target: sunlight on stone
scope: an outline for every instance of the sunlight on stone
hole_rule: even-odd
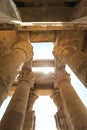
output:
[[[54,73],[54,67],[32,67],[32,71],[37,72],[42,72],[46,74],[50,73],[50,72]]]

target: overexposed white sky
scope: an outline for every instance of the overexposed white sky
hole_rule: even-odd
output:
[[[66,70],[70,75],[71,79],[71,83],[78,96],[79,96],[81,100],[87,109],[87,89],[86,88],[77,77],[72,71],[69,67],[70,66],[66,65]]]
[[[36,126],[35,130],[57,130],[56,127],[55,119],[54,118],[55,113],[56,115],[57,109],[54,103],[53,104],[53,100],[49,97],[51,96],[40,96],[36,101],[33,107],[33,110],[35,110],[36,118]]]
[[[53,43],[49,42],[45,43],[41,42],[43,43],[32,43],[33,47],[34,54],[33,59],[33,60],[38,59],[54,59],[54,57],[52,53],[53,49]]]

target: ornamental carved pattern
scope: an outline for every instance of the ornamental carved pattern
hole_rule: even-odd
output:
[[[34,90],[34,88],[31,88],[30,91],[28,102],[27,108],[27,112],[28,110],[32,110],[33,105],[35,101],[38,97],[35,93]]]
[[[42,83],[46,84],[47,83],[53,83],[54,78],[54,74],[52,73],[45,74],[39,73],[34,73],[35,81],[35,83],[40,83],[38,84]]]
[[[67,123],[66,122],[66,118],[64,113],[63,110],[59,110],[57,114],[58,118],[58,123],[61,130],[68,130]]]
[[[60,93],[60,88],[56,88],[55,90],[54,88],[54,91],[52,95],[51,96],[51,97],[58,108],[59,109],[62,105],[62,103]]]
[[[60,82],[64,80],[70,80],[70,74],[69,74],[63,69],[59,70],[55,75],[54,84],[54,88],[57,88],[58,87]]]
[[[30,71],[26,69],[25,69],[21,72],[20,73],[18,78],[19,82],[24,81],[28,82],[31,86],[32,88],[34,84],[34,77],[32,71]]]
[[[26,55],[27,61],[31,61],[33,57],[34,52],[33,54],[33,48],[31,44],[25,41],[19,41],[19,42],[14,44],[12,48],[13,49],[19,49],[23,51]]]
[[[10,51],[11,53],[11,49],[12,43],[10,43],[4,40],[0,39],[0,57],[1,57],[9,53]]]
[[[73,47],[66,44],[61,44],[63,45],[56,45],[54,48],[53,54],[55,58],[62,58],[72,52],[74,53],[75,50],[76,52],[77,48],[75,47]]]

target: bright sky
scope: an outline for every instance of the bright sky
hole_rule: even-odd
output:
[[[70,75],[71,79],[71,83],[73,87],[82,101],[86,108],[87,108],[87,90],[85,86],[84,88],[84,86],[77,77],[72,71],[69,67],[70,66],[66,65],[66,70],[71,76]]]
[[[52,100],[49,96],[40,96],[36,101],[34,105],[34,106],[33,110],[34,108],[36,115],[36,129],[34,130],[56,130],[55,122],[54,117],[55,114],[57,110],[55,105],[54,104]],[[31,45],[35,46],[34,47],[34,53],[35,51],[34,59],[52,59],[54,58],[52,54],[53,46],[53,44],[52,43],[46,44],[46,43],[44,44],[35,43]],[[66,66],[66,70],[71,74],[71,82],[74,87],[74,88],[77,92],[85,106],[87,107],[87,90],[84,86],[78,79],[71,70],[68,66]],[[0,109],[0,120],[10,99],[10,97],[8,97],[5,101]],[[47,72],[48,68],[42,69],[42,68],[40,69],[44,71],[45,72]],[[50,68],[51,70],[53,69],[51,68]]]
[[[54,59],[54,56],[52,54],[53,47],[53,43],[48,42],[46,43],[42,43],[44,42],[40,43],[32,43],[33,47],[34,55],[33,60],[38,59]]]
[[[0,108],[0,121],[2,117],[9,103],[11,99],[11,97],[7,97],[7,99],[5,100]]]
[[[36,101],[34,105],[33,110],[35,110],[36,118],[36,126],[35,130],[58,130],[56,129],[56,125],[55,121],[54,116],[57,111],[57,109],[54,103],[53,104],[53,100],[49,97],[51,96],[40,96]]]
[[[43,59],[54,59],[54,56],[52,54],[53,47],[53,43],[50,43],[48,42],[44,44],[43,42],[41,43],[32,43],[34,52],[34,55],[33,60],[40,59],[38,60]],[[42,71],[47,74],[49,72],[54,72],[54,67],[43,67],[43,70],[42,67],[33,67],[32,70],[35,71]]]

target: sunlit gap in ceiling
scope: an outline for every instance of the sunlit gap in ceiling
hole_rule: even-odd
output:
[[[54,57],[52,53],[53,49],[53,43],[51,42],[41,42],[39,43],[32,43],[34,53],[33,60],[33,61],[37,61],[40,60],[38,61],[43,60],[54,60]],[[47,73],[51,72],[53,73],[54,71],[54,67],[48,66],[45,65],[44,67],[37,65],[40,67],[32,67],[32,71],[37,71],[42,72],[46,74],[49,74]]]
[[[33,108],[34,112],[35,110],[36,119],[36,123],[35,130],[58,130],[56,128],[56,124],[54,116],[56,114],[57,110],[57,108],[53,101],[50,97],[51,96],[45,96],[47,95],[43,96],[39,96],[39,97],[35,102]]]

